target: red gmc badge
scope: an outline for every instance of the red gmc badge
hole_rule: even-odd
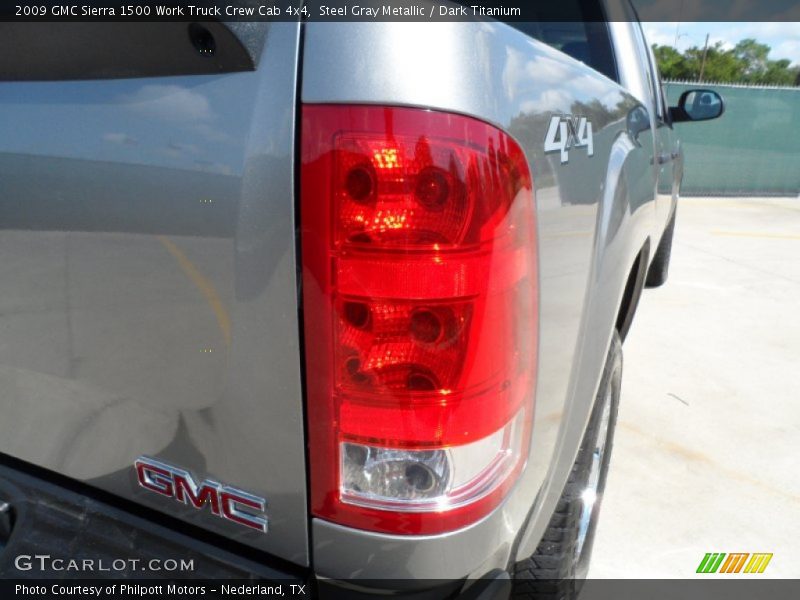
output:
[[[221,484],[212,480],[204,480],[198,484],[188,471],[147,456],[140,456],[134,463],[139,485],[148,490],[173,499],[200,510],[205,506],[210,506],[211,512],[216,516],[264,533],[268,532],[268,521],[265,513],[266,507],[266,499],[230,486]]]

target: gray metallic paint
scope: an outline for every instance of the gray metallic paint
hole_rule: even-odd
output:
[[[515,136],[527,154],[536,189],[540,266],[540,363],[531,454],[524,475],[503,505],[478,523],[457,532],[424,538],[367,533],[314,519],[312,534],[315,571],[330,578],[435,578],[479,576],[495,568],[506,568],[510,560],[529,555],[542,535],[575,457],[596,391],[627,276],[641,247],[656,232],[652,129],[633,139],[626,132],[626,113],[640,106],[622,87],[589,68],[497,21],[453,24],[397,23],[307,23],[301,100],[307,103],[360,103],[417,106],[467,114],[499,126]],[[584,105],[599,100],[591,117],[595,123],[594,157],[588,158],[584,149],[571,149],[569,164],[561,165],[557,155],[542,153],[549,115],[592,110]],[[533,506],[532,518],[526,528],[525,519]],[[511,553],[518,538],[520,543],[516,556]]]
[[[72,82],[0,83],[0,137],[0,329],[0,451],[127,497],[302,565],[308,564],[305,457],[297,304],[294,207],[294,156],[299,24],[274,22],[269,28],[258,69],[234,74]],[[270,533],[255,532],[137,487],[132,465],[139,454],[148,454],[189,470],[197,480],[213,478],[267,498]]]
[[[308,103],[359,103],[414,106],[466,114],[503,128],[519,141],[529,160],[536,188],[540,273],[539,366],[533,437],[527,468],[504,503],[481,521],[459,531],[437,536],[393,536],[354,530],[314,518],[308,531],[296,278],[294,191],[295,98],[300,26],[293,23],[272,23],[255,73],[94,82],[0,83],[0,109],[16,119],[0,124],[0,327],[0,451],[76,478],[188,520],[301,565],[311,563],[323,578],[405,578],[417,580],[481,576],[530,554],[541,537],[573,463],[596,392],[626,279],[638,253],[647,242],[654,248],[663,228],[663,214],[656,211],[656,123],[630,23],[610,23],[623,85],[501,23],[374,23],[306,23],[301,101]],[[130,466],[138,454],[150,454],[189,470],[198,478],[214,478],[268,498],[269,534],[255,534],[137,488]],[[568,164],[542,150],[550,115],[570,113],[589,117],[594,125],[594,156],[573,147]],[[635,134],[627,130],[628,114],[646,109],[651,127]],[[620,10],[621,0],[609,0],[610,9]]]

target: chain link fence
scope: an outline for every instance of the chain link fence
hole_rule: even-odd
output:
[[[800,196],[800,88],[714,84],[690,82],[666,82],[665,87],[670,105],[676,105],[682,92],[688,89],[704,88],[716,91],[725,99],[725,114],[719,119],[707,122],[676,124],[676,129],[683,145],[685,157],[685,170],[682,195]]]

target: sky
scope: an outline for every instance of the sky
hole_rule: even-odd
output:
[[[740,40],[746,38],[754,38],[758,41],[770,45],[772,49],[769,58],[774,60],[786,58],[791,60],[794,65],[800,65],[800,23],[796,22],[647,22],[642,24],[650,44],[675,46],[682,51],[692,46],[703,47],[706,34],[710,34],[710,46],[720,40],[725,48],[732,48]],[[676,30],[678,39],[676,46]]]

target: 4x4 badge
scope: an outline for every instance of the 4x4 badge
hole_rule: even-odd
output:
[[[569,150],[573,147],[586,147],[588,156],[593,156],[593,132],[592,123],[585,117],[569,115],[552,116],[544,143],[544,153],[559,151],[561,156],[561,164],[567,163],[569,159]]]

